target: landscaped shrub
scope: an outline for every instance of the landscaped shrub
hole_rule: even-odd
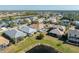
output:
[[[61,46],[63,44],[59,43],[58,42],[57,46]]]
[[[36,38],[36,39],[40,39],[39,40],[44,38],[44,34],[42,33],[40,33]]]

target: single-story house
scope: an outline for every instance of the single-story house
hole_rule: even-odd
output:
[[[0,48],[4,48],[8,46],[9,44],[9,40],[1,36],[0,37]]]
[[[16,29],[10,29],[12,30],[8,30],[4,32],[4,36],[10,39],[10,42],[11,40],[14,44],[15,43],[19,41],[23,39],[22,38],[27,36],[27,34],[23,32]]]
[[[64,36],[64,32],[59,29],[53,29],[49,31],[48,34],[49,35],[60,38],[62,37],[63,34]]]
[[[69,25],[70,21],[65,19],[63,20],[61,20],[61,25],[65,26]]]
[[[73,23],[75,26],[75,28],[79,29],[79,21],[73,21]]]
[[[53,24],[49,27],[53,29],[58,29],[64,32],[65,32],[66,28],[65,26],[59,25],[58,25]]]
[[[20,20],[21,19],[16,19],[11,21],[14,23],[19,24]]]
[[[11,21],[17,25],[24,24],[24,22],[25,24],[24,19],[16,19]]]
[[[58,26],[59,30],[60,30],[64,32],[65,32],[66,28],[65,26],[58,25],[60,26]]]
[[[31,19],[32,22],[37,20],[39,18],[37,16],[33,16]]]
[[[43,23],[45,19],[46,18],[40,18],[38,19],[39,23]]]
[[[0,22],[0,28],[5,27],[7,27],[7,24],[5,22],[1,21]]]
[[[57,23],[57,21],[56,17],[52,16],[54,17],[50,17],[49,20],[51,23]]]
[[[38,30],[44,29],[45,25],[46,24],[41,23],[37,23],[35,24],[31,24],[30,27],[31,27]]]
[[[37,32],[37,30],[26,25],[27,26],[21,26],[20,25],[19,30],[29,35],[31,35]]]
[[[77,29],[73,30],[69,30],[68,33],[68,38],[67,42],[72,43],[79,44],[79,30]]]
[[[23,20],[27,23],[32,23],[31,19],[30,18],[26,18]]]

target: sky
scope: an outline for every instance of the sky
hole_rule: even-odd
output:
[[[0,10],[79,10],[79,5],[0,5]]]

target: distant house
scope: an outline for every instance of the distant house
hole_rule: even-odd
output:
[[[32,21],[34,21],[38,19],[38,17],[34,16],[25,16],[25,19],[27,19],[27,18],[31,20]]]
[[[61,20],[61,25],[65,26],[69,25],[69,20],[63,19],[65,20]]]
[[[5,27],[1,27],[0,30],[0,32],[5,32],[3,31],[9,30]]]
[[[27,23],[31,23],[31,19],[30,18],[26,18],[24,19]]]
[[[73,24],[77,27],[75,28],[79,29],[79,21],[73,21]]]
[[[33,23],[29,26],[38,30],[44,29],[45,25],[44,23],[43,25],[43,22],[44,18],[41,18],[37,20],[33,22]]]
[[[20,25],[19,30],[29,35],[31,35],[37,32],[37,30],[33,28],[29,27],[27,25],[25,26],[21,26]]]
[[[49,27],[53,29],[58,29],[64,32],[65,32],[66,28],[65,26],[59,25],[58,25],[53,24]]]
[[[29,26],[38,30],[44,29],[45,25],[46,24],[40,23],[36,23],[38,24],[32,24]]]
[[[9,40],[8,40],[5,38],[1,36],[0,37],[0,48],[4,48],[8,46],[9,44]]]
[[[4,36],[10,39],[10,42],[11,40],[14,44],[15,43],[19,41],[22,40],[23,37],[27,36],[25,32],[24,34],[23,32],[16,29],[10,29],[12,30],[8,30],[4,32]]]
[[[0,22],[0,28],[5,27],[7,27],[7,24],[5,22],[1,21]]]
[[[39,18],[36,16],[32,16],[31,19],[32,22],[37,20]]]
[[[11,21],[14,23],[19,24],[20,20],[21,19],[16,19]]]
[[[49,31],[48,34],[49,35],[56,37],[61,38],[64,33],[64,32],[59,29],[53,29]]]
[[[69,30],[68,34],[68,38],[67,42],[72,43],[79,44],[79,30],[77,29],[73,30]]]
[[[43,23],[45,19],[46,18],[40,18],[38,19],[39,23]]]
[[[52,16],[54,17],[50,17],[49,20],[51,23],[57,23],[57,21],[56,17]]]
[[[60,31],[61,30],[63,32],[65,32],[66,28],[67,27],[63,26],[59,25],[58,27]]]
[[[53,24],[49,29],[48,31],[48,35],[49,35],[60,38],[61,37],[63,36],[61,35],[64,35],[66,29],[65,26],[57,25]]]
[[[11,21],[17,25],[24,24],[24,22],[25,24],[24,19],[16,19]]]

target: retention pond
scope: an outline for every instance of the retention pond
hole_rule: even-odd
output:
[[[34,47],[25,53],[58,53],[58,51],[51,47],[46,45],[38,45]]]

